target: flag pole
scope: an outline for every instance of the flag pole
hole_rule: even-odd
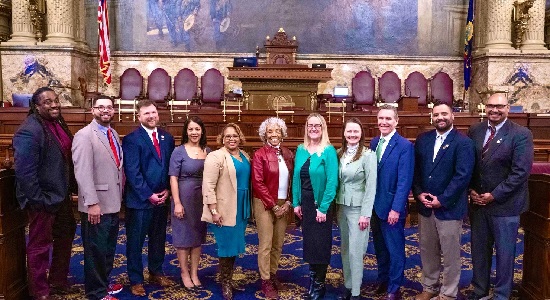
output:
[[[100,38],[99,25],[98,23],[97,38],[97,55],[96,74],[96,91],[94,92],[98,93],[99,81],[99,76],[100,58],[100,48],[99,50],[100,44]]]

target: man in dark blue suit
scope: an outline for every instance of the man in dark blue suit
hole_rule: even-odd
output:
[[[423,292],[416,296],[415,300],[428,300],[439,295],[439,299],[456,299],[461,270],[461,258],[460,260],[462,221],[467,212],[468,198],[468,189],[474,166],[474,144],[472,140],[453,127],[454,116],[451,107],[444,103],[436,103],[432,111],[432,119],[435,129],[421,134],[417,138],[415,144],[415,172],[412,191],[418,204],[419,216],[420,253],[422,264],[422,280]],[[443,279],[440,284],[442,258],[443,260]]]
[[[470,186],[470,197],[471,247],[473,270],[473,276],[472,280],[473,290],[468,299],[481,299],[489,295],[490,279],[493,245],[496,251],[496,280],[493,294],[493,298],[498,300],[509,299],[513,285],[514,260],[515,256],[517,232],[519,227],[520,215],[528,209],[528,180],[533,160],[534,153],[533,138],[530,130],[507,119],[509,111],[509,105],[506,95],[498,93],[489,97],[486,104],[488,122],[481,122],[470,127],[468,135],[475,142],[476,150],[476,164]]]
[[[373,212],[371,220],[374,244],[378,267],[378,273],[377,280],[379,284],[370,289],[377,294],[387,293],[386,300],[401,299],[400,288],[404,281],[405,249],[404,227],[407,210],[408,197],[413,179],[414,167],[414,149],[412,143],[397,133],[395,128],[398,123],[398,117],[396,108],[388,105],[382,105],[377,116],[378,127],[381,133],[381,137],[375,137],[370,144],[370,148],[376,152],[379,161],[378,165],[377,186]]]
[[[163,274],[162,265],[164,261],[167,218],[167,209],[165,202],[169,195],[169,178],[168,173],[170,156],[175,146],[174,139],[171,134],[157,127],[159,120],[156,104],[149,100],[142,100],[137,104],[138,114],[138,119],[142,125],[123,138],[122,146],[125,159],[124,168],[126,179],[124,197],[126,208],[125,218],[127,241],[127,269],[133,296],[145,296],[146,294],[143,284],[144,280],[142,258],[142,249],[146,235],[148,237],[148,268],[151,282],[157,283],[164,287],[175,284]]]

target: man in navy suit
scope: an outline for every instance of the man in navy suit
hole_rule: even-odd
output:
[[[16,196],[21,208],[26,210],[29,226],[28,240],[26,249],[30,291],[33,299],[50,299],[50,294],[64,294],[74,292],[68,280],[69,267],[72,244],[76,228],[76,224],[73,213],[70,193],[76,191],[71,154],[71,146],[73,137],[62,116],[58,95],[51,88],[43,87],[35,91],[31,99],[29,115],[15,133],[13,139],[16,185]],[[50,261],[50,249],[52,249],[52,255]]]
[[[481,299],[487,297],[489,293],[493,244],[496,251],[496,278],[493,295],[493,299],[501,300],[509,299],[513,285],[514,261],[515,256],[517,232],[519,227],[520,215],[528,209],[528,180],[533,160],[534,153],[533,138],[530,130],[507,119],[509,108],[508,100],[505,94],[498,93],[489,97],[486,104],[488,122],[482,122],[471,126],[467,135],[475,142],[476,150],[476,163],[470,187],[470,197],[471,247],[473,270],[473,276],[472,280],[473,290],[468,299]]]
[[[408,198],[413,179],[414,169],[414,149],[412,143],[397,133],[395,128],[398,123],[398,117],[396,108],[388,105],[382,105],[377,116],[378,127],[381,133],[381,137],[375,137],[370,144],[370,148],[377,153],[378,162],[377,186],[373,212],[371,220],[374,244],[378,267],[378,273],[377,280],[379,284],[370,289],[377,294],[387,293],[386,300],[401,299],[400,288],[404,280],[405,252],[405,245],[404,228],[407,209]]]
[[[142,249],[146,235],[148,239],[148,268],[151,282],[157,283],[164,287],[175,284],[163,274],[162,266],[165,255],[165,248],[167,217],[167,208],[165,202],[169,195],[169,178],[168,173],[170,156],[175,146],[174,139],[171,134],[157,127],[159,120],[156,104],[149,100],[142,100],[137,104],[138,118],[141,124],[137,129],[124,137],[122,144],[125,159],[124,168],[126,179],[124,197],[126,208],[127,264],[127,269],[133,296],[145,296],[146,292],[143,286],[144,280],[142,258]]]
[[[415,144],[415,171],[412,190],[418,204],[419,216],[420,253],[422,264],[422,280],[423,292],[416,296],[415,300],[429,300],[439,295],[439,299],[456,299],[461,270],[461,261],[460,257],[462,221],[467,212],[468,198],[468,189],[474,166],[474,144],[472,140],[453,127],[454,116],[451,107],[444,103],[436,103],[432,111],[432,119],[435,129],[421,134],[417,138]],[[443,282],[439,282],[442,258],[443,260]]]

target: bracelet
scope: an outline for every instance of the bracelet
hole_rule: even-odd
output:
[[[217,215],[218,213],[217,209],[213,208],[215,209],[210,209],[211,214],[213,215]]]
[[[280,210],[280,207],[277,205],[276,205],[271,209],[275,212],[276,212]]]

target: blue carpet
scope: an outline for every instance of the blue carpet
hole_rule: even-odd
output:
[[[146,283],[147,297],[134,297],[129,290],[129,282],[126,272],[126,264],[125,247],[126,239],[124,226],[121,224],[113,272],[111,273],[112,282],[117,282],[125,285],[124,290],[115,296],[119,299],[222,299],[220,286],[217,281],[217,264],[216,245],[212,235],[208,234],[206,243],[203,247],[203,252],[200,264],[199,276],[204,288],[194,293],[186,292],[178,285],[163,289],[156,285]],[[289,289],[280,293],[279,299],[299,299],[301,294],[305,291],[308,283],[307,271],[308,267],[301,258],[302,250],[302,237],[300,228],[287,231],[278,275]],[[255,225],[249,224],[246,237],[246,254],[236,259],[236,269],[233,277],[242,289],[235,292],[235,299],[265,299],[260,291],[260,278],[257,267],[257,259],[258,241]],[[405,229],[406,241],[406,262],[405,273],[406,281],[402,290],[405,298],[414,297],[421,289],[421,273],[417,226]],[[334,225],[333,232],[332,258],[327,275],[327,294],[325,299],[335,299],[341,290],[343,284],[339,244],[340,240],[338,228]],[[83,250],[80,234],[80,226],[78,226],[73,249],[73,254],[71,262],[71,280],[77,287],[81,289],[81,293],[67,296],[63,299],[84,299],[83,274]],[[470,231],[468,226],[464,224],[462,238],[462,270],[459,289],[462,294],[468,293],[471,289],[469,285],[472,275],[472,267],[470,255]],[[365,291],[366,286],[376,279],[376,261],[371,237],[366,255],[364,259],[365,264],[362,294],[363,299],[377,299]],[[166,245],[166,257],[164,267],[166,275],[180,282],[178,263],[175,249],[171,244],[171,230],[168,226],[168,235]],[[520,233],[517,243],[517,253],[514,280],[514,289],[512,299],[519,299],[518,289],[522,275],[523,243],[523,233],[520,228]],[[143,248],[144,265],[146,265],[147,247]],[[493,267],[492,281],[496,272]],[[147,269],[144,277],[148,278]],[[495,265],[495,259],[493,255],[493,266]]]

